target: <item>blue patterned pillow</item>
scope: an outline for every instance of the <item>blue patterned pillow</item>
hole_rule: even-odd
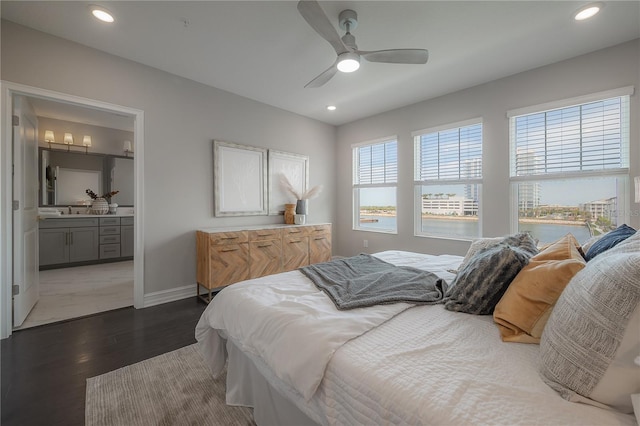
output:
[[[585,257],[587,261],[589,261],[598,255],[612,248],[636,233],[635,229],[624,224],[614,230],[606,234],[592,245],[587,252]]]
[[[497,245],[485,249],[476,254],[466,266],[460,269],[445,299],[445,306],[447,310],[483,315],[492,314],[497,304],[514,278],[529,261],[533,254],[518,247],[514,247],[502,241]]]

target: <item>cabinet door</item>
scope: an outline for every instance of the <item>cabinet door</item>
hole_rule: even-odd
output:
[[[282,249],[283,257],[283,271],[290,271],[309,264],[309,254],[308,250],[309,240],[309,236],[287,236],[283,238],[283,245]]]
[[[250,278],[255,278],[278,273],[282,271],[282,264],[281,251],[282,249],[281,240],[266,240],[262,241],[252,241],[249,243],[250,263]]]
[[[99,232],[97,227],[81,227],[79,228],[70,228],[69,231],[70,235],[69,256],[69,261],[74,262],[96,260],[99,258]]]
[[[69,228],[54,228],[50,229],[39,229],[39,265],[42,266],[65,263],[69,263]]]
[[[121,238],[120,243],[121,241],[121,257],[132,257],[134,254],[134,225],[122,225],[121,228]]]
[[[310,258],[309,260],[310,264],[325,262],[331,260],[331,234],[321,234],[319,235],[314,235],[310,236],[309,245],[309,254]]]
[[[238,244],[230,244],[216,245],[211,247],[210,269],[209,272],[211,274],[209,282],[212,288],[220,287],[244,280],[249,279],[249,251],[247,242]],[[200,284],[206,285],[205,282]]]

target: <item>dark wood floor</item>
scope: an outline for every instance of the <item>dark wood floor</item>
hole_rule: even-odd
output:
[[[71,425],[84,425],[86,379],[195,343],[194,332],[195,326],[206,305],[194,298],[143,309],[126,308],[60,323],[47,325],[15,332],[11,337],[1,341],[1,422],[2,426]]]

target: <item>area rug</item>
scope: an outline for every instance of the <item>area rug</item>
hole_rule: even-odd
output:
[[[87,380],[85,419],[86,426],[119,425],[127,426],[146,425],[254,425],[250,408],[225,406],[225,375],[215,380],[194,345],[185,347]]]

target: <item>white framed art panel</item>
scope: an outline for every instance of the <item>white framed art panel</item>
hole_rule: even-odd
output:
[[[309,183],[309,157],[304,155],[274,150],[269,150],[269,215],[282,215],[285,209],[284,204],[297,202],[294,195],[282,188],[280,181],[280,176],[284,175],[296,192],[301,195],[307,191]]]
[[[214,140],[214,213],[215,217],[226,216],[267,215],[267,149],[222,141]]]

